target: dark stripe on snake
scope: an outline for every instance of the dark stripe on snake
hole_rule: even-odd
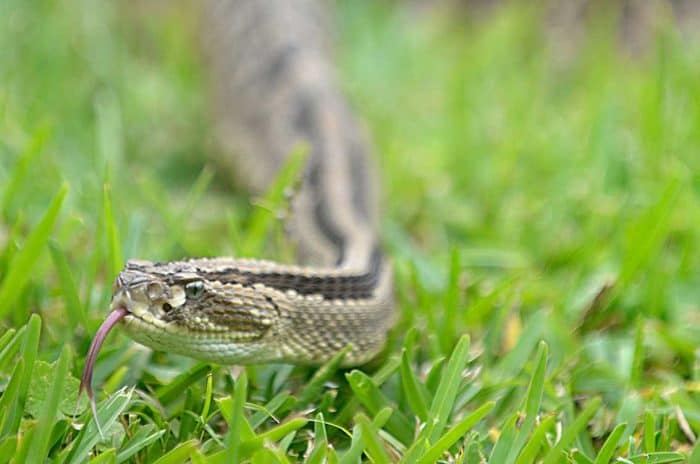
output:
[[[345,237],[331,218],[330,211],[322,184],[323,158],[322,154],[325,150],[322,136],[319,133],[317,107],[314,97],[305,92],[298,99],[298,110],[295,120],[295,127],[307,137],[312,149],[307,166],[306,179],[310,188],[313,192],[312,196],[315,202],[313,211],[315,222],[319,230],[335,248],[337,255],[336,264],[340,265],[345,259],[346,242]]]
[[[371,220],[369,192],[369,182],[370,174],[367,168],[367,158],[363,147],[354,138],[349,141],[349,150],[348,154],[349,170],[352,181],[352,200],[355,210],[360,213],[360,217],[369,224]]]
[[[289,274],[280,272],[262,273],[247,272],[236,268],[227,268],[211,272],[201,268],[198,272],[205,280],[216,281],[226,284],[239,284],[247,286],[258,284],[262,284],[280,291],[293,290],[300,295],[320,295],[325,299],[331,300],[338,299],[363,299],[372,297],[381,269],[382,253],[379,247],[375,247],[372,254],[368,272],[362,274],[339,276],[308,276],[296,274]]]

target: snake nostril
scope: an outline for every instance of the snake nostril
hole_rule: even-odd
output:
[[[163,303],[162,308],[162,309],[164,312],[168,312],[173,309],[172,305],[171,304],[166,302],[167,303]]]

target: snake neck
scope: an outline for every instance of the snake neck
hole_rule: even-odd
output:
[[[339,89],[333,69],[327,32],[322,25],[327,23],[327,15],[319,3],[308,0],[290,2],[286,0],[240,0],[233,2],[217,0],[212,2],[207,17],[206,40],[211,72],[217,138],[226,156],[224,162],[239,181],[256,193],[265,189],[293,149],[301,143],[307,144],[310,151],[300,188],[293,200],[289,230],[298,247],[299,261],[304,264],[338,267],[351,270],[369,270],[378,248],[377,179],[371,162],[368,142]]]

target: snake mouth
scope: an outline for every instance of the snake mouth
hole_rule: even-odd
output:
[[[153,317],[149,317],[148,308],[149,306],[129,300],[129,295],[124,292],[119,292],[113,300],[112,306],[113,310],[107,316],[98,329],[91,343],[85,362],[79,388],[79,394],[86,390],[93,412],[96,418],[96,410],[94,393],[92,385],[92,380],[94,369],[99,352],[107,336],[117,324],[123,321],[128,324],[130,320],[139,320],[146,324],[158,326],[158,319]]]
[[[98,354],[107,336],[112,329],[116,325],[130,313],[125,307],[119,307],[110,312],[98,329],[92,341],[86,358],[79,388],[79,395],[85,390],[87,392],[94,418],[97,420],[97,416],[94,392],[92,386],[92,377]]]

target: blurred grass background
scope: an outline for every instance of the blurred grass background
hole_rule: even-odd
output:
[[[565,424],[586,400],[601,395],[604,404],[589,427],[578,434],[576,445],[591,459],[616,423],[627,422],[622,454],[635,455],[649,414],[658,430],[658,449],[689,451],[700,430],[700,176],[700,43],[697,36],[677,29],[669,9],[648,27],[641,47],[628,47],[619,33],[620,9],[600,4],[577,23],[578,29],[552,31],[550,11],[541,4],[507,3],[484,12],[472,8],[341,1],[334,8],[340,80],[374,140],[383,180],[385,243],[395,261],[401,321],[378,371],[405,345],[427,391],[434,391],[440,363],[465,332],[472,336],[469,365],[454,418],[491,399],[497,407],[468,438],[476,456],[488,457],[513,414],[534,368],[530,364],[539,339],[548,342],[549,356],[543,411],[560,414]],[[66,1],[0,1],[0,258],[0,294],[14,297],[3,306],[1,327],[6,335],[26,324],[31,313],[41,315],[41,335],[37,359],[53,363],[66,346],[69,372],[77,377],[92,334],[107,310],[112,280],[127,257],[162,260],[238,253],[254,205],[218,171],[207,106],[207,79],[200,53],[198,4]],[[201,369],[192,360],[146,351],[115,332],[98,364],[95,381],[109,393],[130,384],[152,395],[189,367],[196,373],[181,391],[205,389],[201,374],[213,369],[215,394],[232,394],[231,382],[220,368]],[[177,435],[183,405],[129,406],[166,433],[138,452],[145,463],[194,435],[204,442],[205,423],[191,435]],[[281,388],[296,393],[315,370],[258,366],[248,369],[250,401],[263,403]],[[51,254],[40,240],[36,260],[24,258],[23,277],[8,277],[61,185],[70,189],[51,230]],[[350,430],[361,396],[341,379],[337,400],[318,409],[340,413],[336,423]],[[68,457],[75,436],[66,417],[53,430],[47,454]],[[8,390],[16,356],[7,350],[0,358],[0,390]],[[407,401],[397,379],[388,375],[383,392],[402,409]],[[138,417],[123,421],[120,438],[139,429]],[[275,240],[270,240],[264,257],[281,256]],[[292,449],[302,450],[310,435],[298,434]],[[342,450],[348,438],[329,437]],[[24,409],[24,424],[37,418]],[[302,412],[302,402],[286,414]]]

